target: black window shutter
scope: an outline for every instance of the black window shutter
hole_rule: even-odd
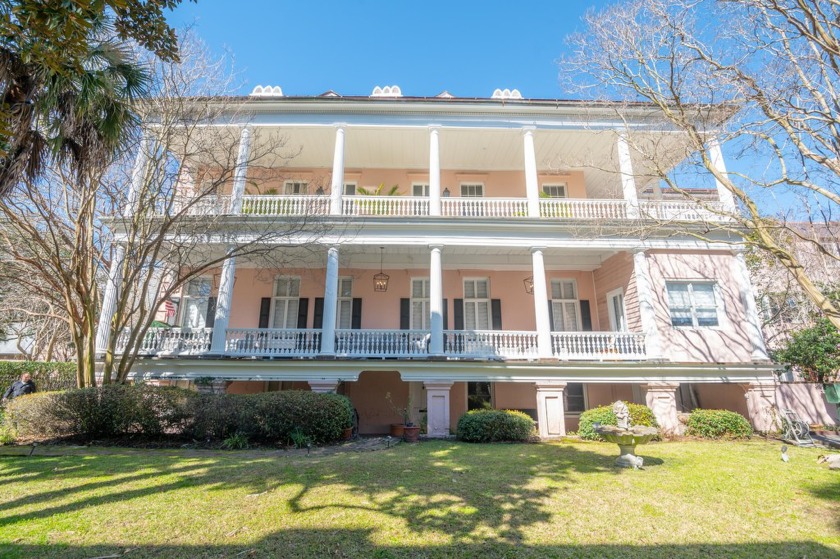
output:
[[[590,308],[590,304],[589,300],[580,300],[581,317],[582,331],[592,331],[592,321]]]
[[[352,298],[352,305],[351,329],[361,329],[362,302],[362,298]]]
[[[299,301],[298,315],[297,324],[297,328],[301,329],[305,329],[307,324],[308,314],[308,298],[300,298]]]
[[[208,302],[206,318],[205,325],[208,329],[214,327],[216,307],[217,305],[217,297],[208,297]]]
[[[319,298],[315,298],[314,305],[313,328],[316,329],[321,329],[323,326],[323,318],[324,302],[324,298],[317,297]]]
[[[442,316],[443,330],[448,330],[448,301],[445,297],[442,302]]]
[[[270,313],[271,299],[272,298],[266,297],[261,299],[258,327],[261,328],[269,328]]]
[[[463,299],[454,299],[454,306],[453,308],[454,314],[453,318],[454,322],[454,330],[464,330],[464,304]]]
[[[551,331],[554,331],[554,327],[553,306],[552,301],[550,298],[548,301],[548,311],[550,324],[549,327]]]
[[[410,329],[410,298],[400,298],[400,330],[406,330]]]
[[[502,324],[501,303],[500,299],[491,299],[491,305],[492,327],[493,330],[502,330]]]

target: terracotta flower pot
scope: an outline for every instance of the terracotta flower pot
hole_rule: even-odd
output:
[[[343,429],[342,434],[342,440],[350,440],[352,437],[353,429],[352,427],[348,427]]]
[[[410,443],[418,441],[420,426],[404,426],[404,440]]]
[[[402,438],[404,435],[404,424],[391,424],[390,429],[390,435],[393,437]]]

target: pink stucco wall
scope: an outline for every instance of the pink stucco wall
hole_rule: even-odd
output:
[[[781,383],[776,386],[775,396],[776,400],[775,404],[778,409],[790,409],[796,412],[802,420],[810,424],[837,425],[840,421],[840,415],[838,415],[838,405],[827,403],[822,385],[811,383]]]

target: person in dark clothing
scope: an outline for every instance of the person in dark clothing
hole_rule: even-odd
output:
[[[19,380],[12,384],[6,391],[3,396],[3,400],[9,400],[16,397],[36,392],[36,384],[33,382],[29,373],[24,373]]]

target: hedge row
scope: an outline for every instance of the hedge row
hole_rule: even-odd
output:
[[[582,413],[579,420],[579,425],[578,434],[582,439],[591,440],[604,440],[594,431],[593,424],[598,422],[602,425],[617,425],[617,419],[613,411],[613,405],[605,405],[599,407],[593,408]],[[640,426],[659,427],[655,417],[651,409],[645,405],[630,403],[626,403],[630,414],[630,421],[632,426]]]
[[[130,436],[150,438],[168,437],[206,441],[220,441],[237,434],[254,441],[287,443],[293,431],[301,432],[317,443],[339,440],[343,429],[352,425],[352,406],[345,396],[298,391],[286,391],[241,395],[202,394],[174,387],[110,385],[101,387],[35,394],[14,399],[6,407],[5,422],[21,437],[41,439],[72,438],[91,440]]]
[[[0,361],[0,386],[3,392],[12,384],[20,378],[22,374],[27,373],[31,374],[38,391],[45,391],[68,390],[76,387],[76,364],[68,362],[13,361]]]
[[[752,427],[744,416],[732,411],[724,410],[695,409],[688,415],[686,435],[716,439],[726,439],[749,438],[753,433]]]
[[[475,442],[528,441],[535,433],[534,423],[533,419],[523,412],[508,410],[478,409],[468,412],[459,419],[457,426],[457,437],[461,440],[468,442]]]

